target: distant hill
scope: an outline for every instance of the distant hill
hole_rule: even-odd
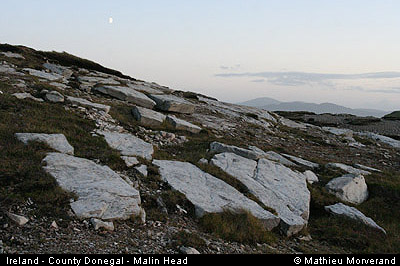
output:
[[[255,107],[259,107],[276,104],[280,104],[281,102],[272,98],[266,97],[260,97],[262,98],[258,98],[247,101],[238,104],[240,104],[241,105]]]
[[[326,113],[339,114],[350,114],[358,116],[367,116],[382,117],[390,112],[380,110],[372,109],[354,109],[338,105],[331,103],[321,103],[321,104],[301,102],[300,101],[292,102],[281,102],[271,98],[264,97],[262,98],[258,98],[244,102],[239,103],[237,104],[248,106],[256,107],[271,111],[303,111],[312,112],[318,114]]]
[[[400,120],[400,111],[395,111],[391,113],[384,116],[383,118],[389,120]]]

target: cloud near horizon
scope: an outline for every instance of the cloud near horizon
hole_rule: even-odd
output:
[[[223,73],[215,74],[216,77],[221,77],[230,78],[241,77],[260,78],[252,80],[252,82],[268,82],[275,85],[284,86],[300,86],[309,84],[314,83],[324,83],[328,81],[337,80],[345,80],[368,79],[387,79],[400,78],[400,72],[378,72],[355,74],[343,74],[321,73],[293,72],[247,72],[245,73]]]

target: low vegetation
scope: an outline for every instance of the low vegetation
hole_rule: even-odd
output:
[[[25,145],[15,138],[14,133],[19,132],[52,133],[63,133],[75,149],[75,156],[91,159],[95,159],[115,169],[123,169],[126,164],[119,158],[119,153],[109,148],[104,139],[100,137],[92,137],[90,133],[95,127],[94,122],[88,120],[64,109],[62,105],[35,102],[31,100],[19,100],[7,94],[0,94],[0,164],[3,168],[0,172],[0,200],[2,206],[13,205],[13,202],[17,203],[31,198],[42,210],[46,209],[56,211],[67,203],[71,195],[61,190],[57,185],[54,179],[42,170],[41,161],[51,149],[44,145],[36,143]]]
[[[204,230],[226,240],[249,244],[266,243],[271,243],[276,241],[276,237],[273,233],[266,230],[263,226],[260,220],[256,218],[248,212],[244,211],[237,213],[227,210],[221,213],[207,214],[200,219],[200,223]]]
[[[391,113],[384,116],[383,119],[390,120],[400,120],[400,111],[395,111]]]

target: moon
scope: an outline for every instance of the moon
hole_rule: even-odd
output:
[[[112,24],[113,22],[113,18],[111,17],[110,16],[108,20],[109,24]]]

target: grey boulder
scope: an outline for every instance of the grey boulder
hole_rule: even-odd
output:
[[[165,122],[166,116],[160,113],[150,109],[136,106],[132,109],[132,113],[134,117],[141,125],[148,126],[154,126],[152,127],[160,126]]]
[[[191,114],[195,111],[195,106],[193,104],[186,100],[182,98],[178,97],[174,95],[162,95],[152,94],[148,96],[156,102],[156,108],[163,111],[173,112],[180,113]]]
[[[368,197],[368,190],[367,185],[363,176],[361,175],[348,174],[343,176],[333,179],[325,185],[327,189],[331,194],[333,194],[342,200],[354,204],[360,204],[365,201]]]
[[[239,211],[244,210],[248,211],[261,220],[266,228],[270,230],[278,225],[280,219],[248,198],[231,186],[223,181],[201,170],[195,166],[187,162],[160,160],[154,160],[153,164],[159,167],[161,178],[169,184],[174,189],[184,194],[189,201],[195,206],[196,216],[201,217],[208,213],[219,213],[225,210]]]
[[[155,102],[148,97],[144,94],[133,89],[128,87],[116,86],[99,86],[94,88],[96,89],[94,90],[101,92],[101,93],[109,95],[120,100],[126,101],[143,107],[152,109],[155,105]]]
[[[46,91],[42,92],[44,95],[45,100],[46,100],[50,102],[56,103],[60,103],[64,102],[64,96],[60,93],[56,91]]]
[[[76,157],[59,153],[49,153],[42,161],[47,165],[43,168],[52,176],[53,176],[61,188],[67,191],[75,193],[78,197],[77,200],[71,203],[71,207],[75,214],[80,218],[96,218],[105,220],[124,219],[128,219],[132,217],[141,217],[144,213],[140,206],[141,202],[139,192],[122,179],[121,177],[107,166],[103,166],[86,159]]]

